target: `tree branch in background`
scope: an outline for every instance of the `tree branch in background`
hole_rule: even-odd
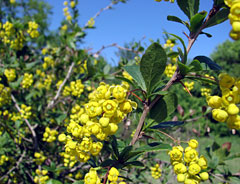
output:
[[[73,68],[75,65],[75,64],[73,61],[69,68],[66,76],[64,80],[59,87],[59,88],[55,96],[52,101],[48,104],[47,109],[49,109],[53,107],[56,100],[57,100],[61,93],[61,91],[63,87],[67,81],[69,79],[72,72]]]

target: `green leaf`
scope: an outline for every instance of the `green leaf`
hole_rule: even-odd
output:
[[[222,69],[219,65],[214,62],[209,58],[205,56],[197,56],[193,59],[196,60],[197,60],[201,63],[205,63],[211,70],[221,70]]]
[[[10,82],[9,85],[11,88],[16,89],[20,86],[21,82],[22,82],[23,76],[19,77],[17,81],[13,82]]]
[[[108,64],[104,66],[103,71],[105,75],[108,74],[109,74],[111,68],[112,67]]]
[[[147,92],[149,95],[152,91],[152,86],[153,86],[157,83],[158,83],[165,69],[167,60],[167,56],[165,51],[160,44],[159,44],[155,42],[148,47],[144,55],[142,56],[140,64],[140,69],[141,73],[146,85],[147,91]]]
[[[149,145],[142,146],[136,149],[135,151],[139,152],[140,151],[145,152],[143,153],[149,152],[163,150],[170,150],[172,147],[168,144],[167,144],[160,142],[154,142],[152,143],[147,144]]]
[[[203,70],[202,69],[202,67],[199,61],[198,60],[194,60],[190,63],[189,67],[191,72],[195,72]]]
[[[211,34],[205,32],[201,32],[200,34],[204,34],[209,38],[213,37],[212,36]]]
[[[159,91],[155,92],[148,96],[151,97],[149,96],[160,95],[167,95],[168,93],[168,91]]]
[[[127,166],[131,166],[144,167],[144,164],[142,162],[138,161],[130,161],[132,162],[128,162],[124,163],[124,167]]]
[[[121,161],[119,162],[126,161],[125,159],[127,158],[133,147],[131,146],[126,146],[120,154],[119,157],[119,159],[117,160]]]
[[[211,160],[210,160],[208,164],[209,168],[214,169],[216,168],[219,162],[219,158],[215,156],[213,156]]]
[[[231,160],[236,158],[240,158],[240,153],[236,153],[234,154],[229,156],[224,160]]]
[[[198,12],[199,8],[199,0],[177,0],[177,3],[180,8],[189,19],[191,19],[191,17],[192,17]]]
[[[114,154],[117,156],[115,157],[119,157],[119,154],[117,141],[115,136],[113,134],[112,139],[111,146],[112,146]]]
[[[150,111],[150,118],[154,120],[159,123],[163,121],[165,119],[172,113],[174,112],[178,103],[177,96],[175,93],[169,93],[162,98],[154,105]]]
[[[193,33],[197,32],[202,25],[205,18],[207,14],[207,13],[206,11],[202,11],[202,12],[195,14],[190,20],[190,29],[191,33]]]
[[[186,65],[178,61],[179,70],[181,75],[185,76],[190,70],[190,68]]]
[[[179,126],[184,124],[184,121],[168,121],[166,122],[162,122],[157,125],[150,127],[152,129],[169,128],[171,128],[175,126]]]
[[[62,184],[62,182],[58,180],[52,179],[49,180],[45,183],[48,184]]]
[[[26,64],[26,68],[27,70],[31,69],[36,65],[40,63],[40,61],[38,59],[37,61],[29,63]]]
[[[60,124],[64,121],[63,120],[67,117],[67,114],[63,114],[59,115],[56,119],[57,123]]]
[[[116,160],[108,159],[104,161],[100,164],[101,167],[105,167],[112,166],[118,162]]]
[[[78,181],[76,181],[71,184],[84,184],[84,181],[82,180]]]
[[[186,22],[175,16],[173,16],[169,15],[168,17],[167,15],[167,20],[170,21],[176,22],[180,23],[184,25],[189,29],[189,24]]]
[[[228,19],[228,15],[230,11],[228,8],[224,8],[219,11],[212,17],[208,20],[205,26],[205,28],[211,27],[215,25],[219,24],[227,20]]]
[[[172,51],[174,52],[169,52],[167,55],[167,57],[175,58],[176,57],[180,55],[178,54],[180,53],[176,52]]]
[[[187,60],[187,51],[184,41],[182,40],[183,39],[178,36],[174,34],[168,33],[169,34],[173,36],[179,40],[183,46],[184,48],[184,54],[182,58],[182,61],[181,62],[185,64],[186,64]],[[179,56],[181,54],[179,51]]]
[[[146,91],[146,85],[142,75],[140,71],[140,67],[136,65],[131,65],[133,66],[126,66],[122,68],[127,71],[129,75],[133,76],[132,77],[140,88],[145,91]]]

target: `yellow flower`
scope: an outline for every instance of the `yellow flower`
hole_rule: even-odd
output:
[[[235,81],[235,79],[226,73],[222,73],[218,76],[219,82],[219,84],[221,88],[231,88],[233,85]]]
[[[115,101],[111,100],[106,100],[103,104],[103,109],[104,115],[105,117],[109,117],[113,116],[113,115],[117,109],[118,105]]]
[[[108,179],[110,181],[115,181],[116,182],[118,180],[119,172],[115,167],[112,167],[109,172]]]
[[[208,105],[212,108],[216,109],[221,107],[222,105],[222,98],[218,96],[211,96],[208,101]]]
[[[198,164],[194,163],[192,164],[190,164],[188,172],[190,173],[188,174],[194,175],[198,174],[201,170],[201,168]]]
[[[191,148],[196,149],[198,146],[198,141],[194,139],[191,139],[188,143],[188,144]]]
[[[239,113],[239,109],[235,104],[231,104],[227,107],[227,111],[229,115],[237,115]]]
[[[70,4],[71,8],[74,8],[76,5],[75,1],[71,1]]]
[[[185,180],[185,174],[178,174],[177,177],[177,181],[181,183],[183,183]]]
[[[65,142],[66,140],[66,135],[62,133],[63,134],[61,134],[58,136],[58,140],[61,142]]]
[[[228,117],[228,113],[226,111],[219,109],[213,109],[212,114],[212,116],[216,121],[221,122],[225,122],[226,121]]]
[[[186,151],[186,150],[185,148],[184,161],[188,163],[189,163],[189,162],[197,160],[198,156],[198,152],[194,149],[190,148],[192,149],[190,149]]]
[[[202,169],[207,169],[207,162],[206,158],[202,155],[198,160],[197,163],[201,168]]]
[[[84,184],[99,184],[101,183],[100,179],[97,174],[96,169],[92,168],[90,168],[90,171],[85,175],[84,180]]]
[[[179,164],[174,165],[174,172],[177,174],[183,174],[187,171],[187,167],[182,163],[177,163]]]
[[[174,148],[168,153],[172,161],[181,161],[182,159],[182,154],[183,156],[182,151],[179,151],[181,150],[176,147],[172,147]]]
[[[89,18],[91,19],[87,22],[87,26],[91,28],[94,26],[95,22],[94,18]]]
[[[207,172],[203,172],[199,174],[202,180],[204,180],[204,181],[209,179],[209,174]]]

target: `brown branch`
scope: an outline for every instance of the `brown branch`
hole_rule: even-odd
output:
[[[131,142],[130,145],[134,145],[136,141],[137,141],[140,134],[140,132],[142,128],[147,115],[150,110],[156,103],[161,97],[161,95],[158,95],[149,106],[145,105],[144,108],[144,110],[141,117],[135,133]],[[215,7],[213,7],[210,11],[204,23],[197,32],[193,34],[191,32],[188,40],[187,53],[188,53],[199,35],[205,27],[207,23],[211,18],[213,16],[220,10]],[[180,81],[183,77],[179,72],[179,67],[177,67],[177,68],[171,79],[170,79],[165,87],[162,91],[166,91],[176,82]]]
[[[57,100],[61,93],[61,91],[63,87],[67,81],[69,79],[72,72],[73,68],[75,65],[75,64],[73,61],[68,70],[68,72],[64,80],[59,87],[59,88],[55,96],[52,101],[48,104],[47,109],[49,109],[53,107],[54,106],[54,102]]]
[[[111,9],[114,4],[114,3],[111,2],[111,3],[104,8],[101,8],[92,18],[94,19],[98,17],[99,15],[100,17],[100,14],[104,11]],[[83,28],[82,31],[83,31],[87,28],[88,24],[88,21]]]
[[[33,138],[34,146],[35,151],[38,147],[38,143],[36,134],[33,128],[27,119],[24,118],[24,120],[32,134]],[[21,109],[18,104],[14,96],[11,94],[11,98],[13,101],[16,108],[20,114],[22,114],[21,111]]]

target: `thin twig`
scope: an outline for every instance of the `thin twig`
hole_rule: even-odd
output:
[[[31,132],[33,137],[34,147],[35,151],[38,147],[38,143],[36,134],[33,128],[27,119],[24,118],[24,120]],[[13,101],[16,108],[20,114],[22,114],[21,109],[18,104],[15,97],[11,94],[11,98]]]
[[[92,18],[94,19],[98,17],[99,15],[100,17],[100,14],[104,11],[111,9],[114,4],[112,1],[111,3],[104,8],[101,8]],[[87,22],[82,30],[83,31],[87,28],[88,24],[88,22]]]
[[[141,54],[141,52],[137,51],[134,50],[129,48],[123,47],[117,44],[117,43],[113,43],[105,46],[102,46],[97,52],[90,54],[93,55],[96,59],[98,57],[103,50],[107,48],[114,47],[118,48],[120,50],[124,50],[135,53],[136,54]]]
[[[68,72],[64,80],[59,87],[59,88],[55,96],[52,101],[48,104],[47,109],[49,109],[53,107],[55,101],[57,100],[61,93],[61,91],[63,87],[67,81],[70,77],[72,71],[75,64],[73,61],[68,70]]]
[[[23,159],[26,153],[26,150],[24,150],[24,151],[19,159],[16,163],[16,165],[11,168],[5,175],[0,178],[0,181],[7,177],[11,172],[12,174],[12,171],[19,167],[19,166]]]

